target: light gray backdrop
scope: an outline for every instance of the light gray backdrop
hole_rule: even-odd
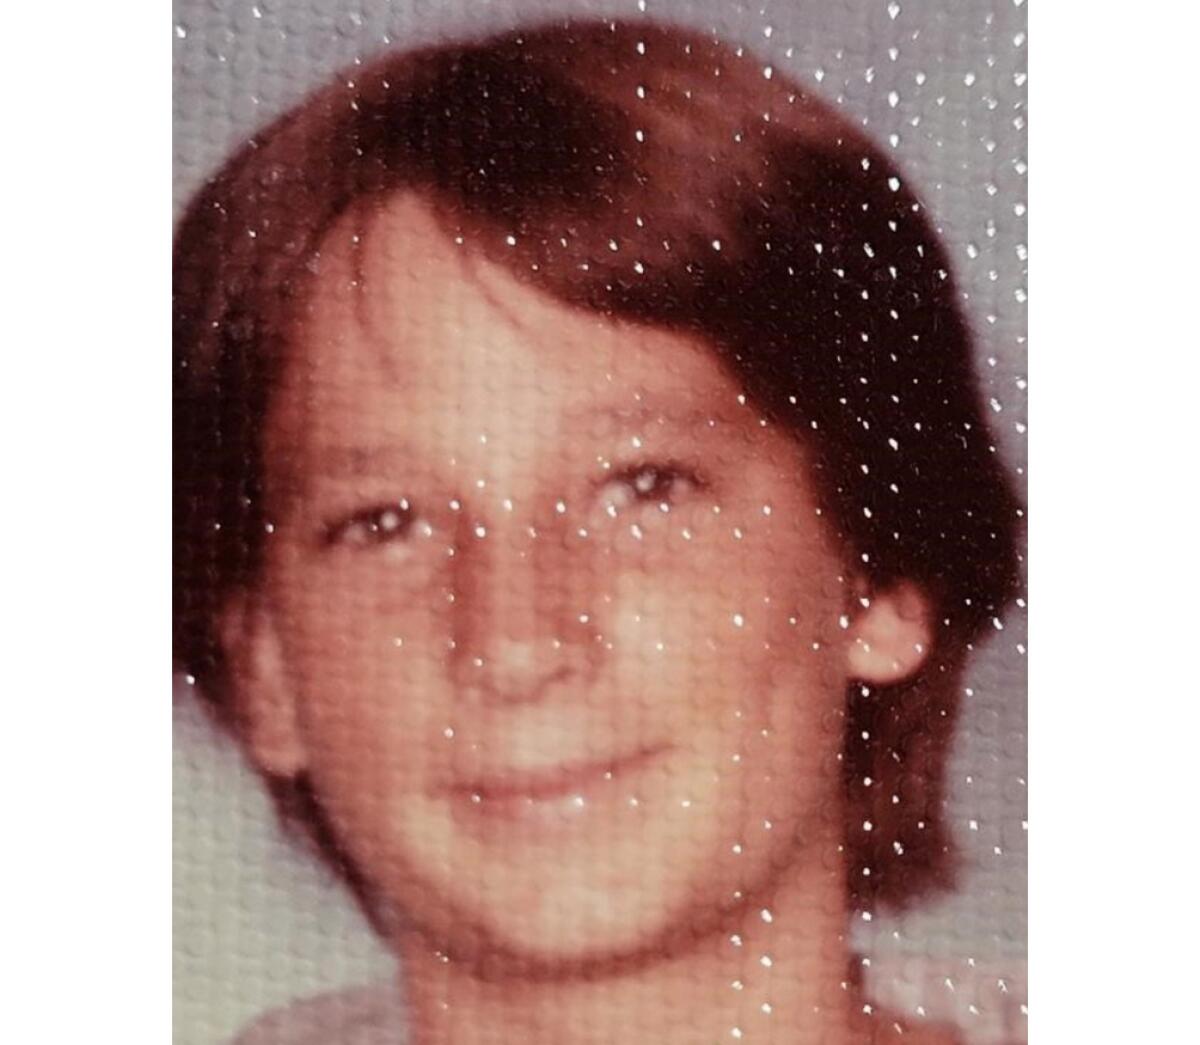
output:
[[[758,51],[779,71],[840,106],[897,155],[945,237],[978,339],[979,367],[1000,450],[1024,483],[1026,394],[1026,255],[1025,11],[1021,0],[962,0],[938,5],[914,0],[757,0],[522,0],[439,3],[428,0],[176,0],[174,7],[175,213],[238,143],[338,69],[387,49],[572,12],[627,17],[656,16],[712,30]],[[262,789],[229,741],[210,726],[185,679],[175,686],[175,1020],[178,1045],[217,1045],[252,1017],[293,997],[388,975],[392,965],[341,888],[278,830]],[[963,724],[951,768],[951,815],[967,866],[961,891],[934,906],[901,918],[858,922],[854,933],[871,958],[870,982],[879,1001],[957,1021],[976,1045],[1024,1040],[1026,908],[1025,609],[1018,604],[978,654],[966,684]]]

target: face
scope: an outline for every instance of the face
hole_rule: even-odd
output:
[[[707,347],[672,332],[613,322],[550,300],[454,241],[416,200],[397,198],[362,230],[347,223],[331,232],[266,428],[269,534],[263,576],[241,628],[251,652],[252,747],[270,772],[309,774],[319,801],[377,903],[412,920],[440,946],[463,953],[496,952],[545,966],[638,954],[712,922],[722,910],[836,849],[842,830],[838,755],[846,678],[847,587],[795,438],[762,419]]]

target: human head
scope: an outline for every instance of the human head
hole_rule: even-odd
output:
[[[944,255],[916,199],[892,163],[823,104],[710,39],[661,28],[591,24],[552,28],[386,59],[325,90],[254,139],[198,197],[181,226],[176,249],[176,634],[179,656],[219,693],[222,664],[213,624],[230,590],[257,574],[266,532],[261,427],[288,345],[289,322],[311,285],[313,257],[336,222],[358,204],[405,190],[420,197],[480,255],[566,305],[699,338],[736,374],[762,415],[802,441],[833,532],[876,592],[902,580],[918,584],[937,607],[938,633],[921,674],[894,687],[852,687],[847,695],[845,765],[849,881],[858,902],[901,901],[946,878],[946,840],[940,823],[941,767],[957,706],[955,684],[966,646],[1014,590],[1016,506],[977,408],[968,335]]]

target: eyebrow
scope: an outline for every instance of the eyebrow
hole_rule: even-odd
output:
[[[591,406],[575,411],[567,411],[564,416],[572,420],[610,420],[625,424],[667,423],[688,426],[700,423],[710,428],[709,423],[720,424],[736,424],[737,419],[723,412],[690,407],[680,408],[677,404],[641,403],[633,407],[611,406]],[[752,413],[747,406],[748,416]]]
[[[310,489],[314,481],[350,478],[364,478],[412,470],[412,462],[418,459],[405,443],[380,445],[342,445],[322,446],[306,454],[307,463],[291,455],[284,455],[280,461],[276,479],[282,494],[289,496],[301,494]]]
[[[296,468],[295,458],[284,458],[282,470],[284,482],[292,489],[304,486],[309,477],[332,478],[359,478],[412,470],[414,462],[428,457],[401,439],[379,444],[340,444],[321,446],[309,452],[310,468]],[[712,411],[689,407],[681,409],[677,404],[645,403],[631,407],[615,406],[590,406],[565,412],[564,417],[572,421],[608,421],[623,427],[627,426],[664,424],[675,427],[713,431],[717,426],[737,423],[736,419]]]

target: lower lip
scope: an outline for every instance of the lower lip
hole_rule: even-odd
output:
[[[485,787],[473,792],[465,789],[453,789],[451,793],[457,819],[474,830],[486,832],[497,830],[504,834],[510,831],[520,835],[565,831],[612,817],[624,810],[633,815],[639,813],[645,800],[643,787],[646,767],[657,757],[657,753],[646,753],[606,767],[582,770],[575,774],[567,774],[549,791],[541,789],[535,794],[496,788],[491,794]]]

